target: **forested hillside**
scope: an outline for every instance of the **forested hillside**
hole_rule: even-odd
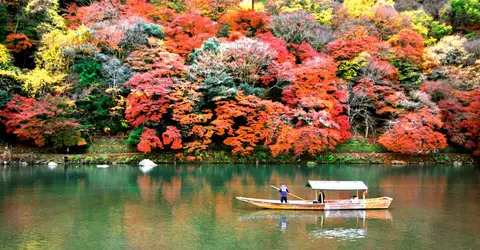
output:
[[[394,153],[420,154],[452,145],[462,146],[480,155],[480,2],[476,0],[403,0],[399,1],[349,0],[338,2],[331,0],[300,0],[256,1],[255,10],[251,10],[251,1],[227,0],[65,0],[2,0],[0,7],[0,132],[4,138],[9,134],[22,141],[46,148],[89,147],[91,131],[101,130],[111,134],[130,132],[129,142],[145,153],[162,150],[177,150],[180,155],[192,155],[213,146],[227,147],[237,154],[251,154],[259,146],[268,147],[272,154],[315,155],[326,150],[331,150],[354,135],[378,138],[378,142]]]

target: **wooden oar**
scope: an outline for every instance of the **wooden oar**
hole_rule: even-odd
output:
[[[293,196],[302,200],[306,200],[304,199],[289,192],[288,194],[292,195]],[[273,185],[271,185],[271,187],[277,189],[278,191],[279,188]]]

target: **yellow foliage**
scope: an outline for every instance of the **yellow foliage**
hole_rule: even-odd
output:
[[[66,28],[65,21],[63,17],[59,15],[59,0],[30,0],[25,8],[25,12],[30,18],[42,20],[42,22],[36,27],[37,33],[41,36],[46,33],[53,29],[60,29],[64,30]]]
[[[461,66],[473,55],[465,51],[464,44],[467,40],[467,38],[456,35],[451,36],[446,36],[441,39],[438,43],[433,46],[427,48],[426,51],[427,56],[434,60],[437,65],[448,65]]]
[[[395,2],[393,1],[395,0],[377,0],[374,5],[374,7],[385,6],[394,7]]]
[[[252,5],[252,0],[243,0],[239,5],[240,8],[244,10],[250,10]],[[264,7],[263,3],[259,2],[255,2],[254,6],[254,10],[257,11],[264,11]]]
[[[329,0],[323,0],[319,1],[313,0],[291,0],[286,4],[282,5],[278,5],[279,11],[281,13],[285,13],[294,12],[298,10],[304,10],[311,13],[315,18],[319,22],[327,25],[331,25],[331,21],[333,17],[333,1]]]
[[[12,58],[12,57],[7,48],[2,44],[0,44],[0,68],[1,66],[5,66],[7,67],[11,64]]]
[[[410,19],[412,23],[413,30],[425,37],[428,35],[429,29],[427,25],[429,24],[427,23],[433,21],[433,17],[432,17],[422,10],[413,10],[409,11],[406,11],[402,12],[402,15],[408,16]]]
[[[357,17],[357,18],[361,16],[373,16],[372,6],[373,7],[375,3],[375,1],[373,0],[346,0],[343,2],[343,6],[347,8],[347,13],[352,16]]]
[[[20,73],[21,73],[20,69],[12,65],[12,57],[9,51],[4,45],[0,44],[0,81],[4,82],[8,82],[12,81],[12,80],[21,84],[23,80]]]
[[[322,10],[319,12],[314,14],[315,19],[320,23],[327,25],[331,25],[332,24],[331,22],[333,18],[333,8],[329,8],[329,9]]]
[[[24,84],[23,88],[25,92],[34,97],[35,95],[42,94],[51,90],[58,93],[62,91],[66,87],[61,85],[61,84],[66,76],[66,74],[50,74],[50,72],[44,69],[37,68],[33,70],[22,76]]]
[[[82,44],[89,42],[91,38],[91,35],[87,29],[83,26],[76,30],[71,30],[65,31],[54,29],[48,33],[44,34],[41,40],[41,45],[36,55],[36,59],[37,67],[47,71],[52,75],[59,74],[63,74],[68,72],[70,66],[73,62],[75,54],[75,50]]]
[[[0,69],[0,81],[4,81],[8,82],[11,80],[21,84],[23,83],[23,79],[21,73],[20,75],[19,71],[12,70],[8,70]]]

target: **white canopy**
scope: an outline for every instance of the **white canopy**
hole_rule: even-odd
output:
[[[369,188],[361,181],[322,181],[308,180],[306,184],[306,187],[310,187],[314,190],[366,190]]]

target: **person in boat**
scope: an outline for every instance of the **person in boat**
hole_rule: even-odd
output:
[[[350,201],[353,202],[358,202],[358,197],[355,195],[352,196]]]
[[[278,190],[280,194],[280,201],[282,204],[284,200],[286,204],[287,202],[288,204],[287,200],[287,193],[289,193],[289,189],[286,187],[284,183],[282,183],[282,185]]]
[[[324,190],[321,190],[318,197],[318,203],[324,203],[325,201],[325,195],[323,191]]]

